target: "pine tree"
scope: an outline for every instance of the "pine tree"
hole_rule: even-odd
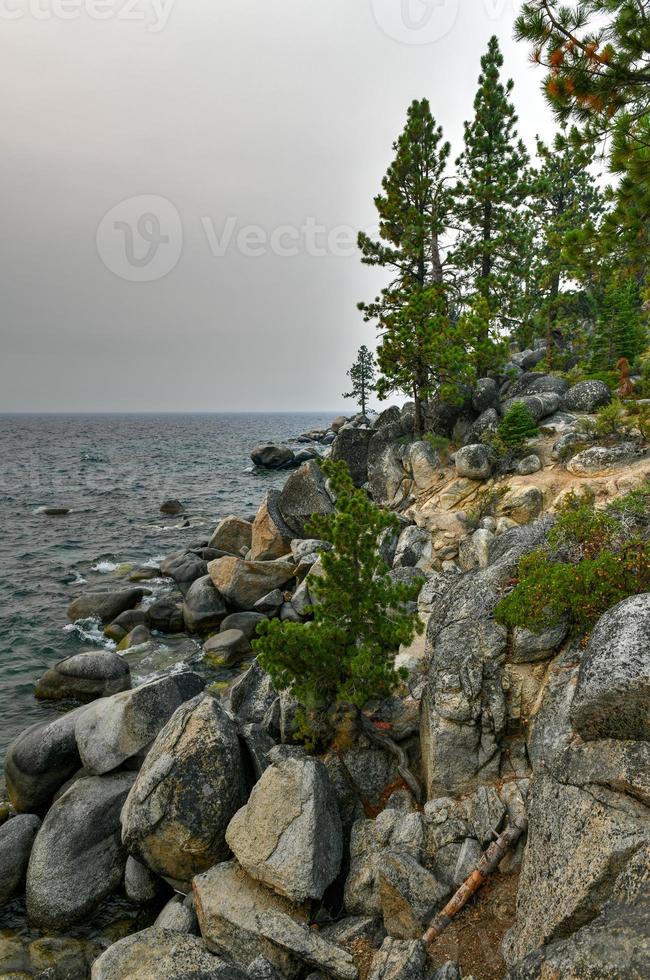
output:
[[[648,342],[647,333],[642,318],[642,301],[638,285],[634,277],[629,275],[623,275],[611,282],[605,293],[599,316],[590,345],[592,368],[599,370],[615,370],[619,359],[624,358],[631,363],[643,352]]]
[[[521,448],[526,439],[535,437],[540,433],[536,421],[529,409],[521,402],[515,401],[506,413],[498,428],[498,436],[507,448],[513,450]]]
[[[595,235],[597,223],[604,209],[604,200],[590,168],[594,155],[593,148],[580,144],[575,130],[569,134],[558,132],[551,147],[537,140],[537,152],[540,165],[534,174],[531,185],[533,197],[531,212],[537,226],[539,238],[535,251],[534,264],[541,320],[545,331],[547,351],[546,360],[550,368],[553,363],[555,331],[562,332],[564,315],[574,316],[577,303],[576,288],[580,290],[581,266],[576,248],[577,239],[584,239],[587,234]]]
[[[352,392],[344,393],[342,397],[356,400],[360,406],[362,414],[366,416],[366,407],[369,396],[375,389],[375,366],[374,357],[365,345],[358,350],[357,359],[348,372],[350,378],[352,382]]]
[[[431,114],[427,99],[413,102],[408,111],[406,127],[394,146],[395,157],[382,182],[382,192],[374,199],[379,217],[379,241],[361,232],[358,238],[363,263],[392,270],[393,279],[374,302],[358,304],[366,321],[376,321],[381,338],[376,357],[380,371],[377,390],[381,399],[394,390],[413,396],[415,403],[415,435],[424,432],[424,401],[441,389],[450,397],[471,374],[471,366],[457,320],[450,316],[449,295],[443,239],[449,227],[451,196],[445,177],[450,148]]]
[[[422,628],[417,615],[405,610],[404,603],[414,597],[413,585],[396,584],[389,578],[389,569],[377,551],[378,539],[383,532],[398,527],[396,516],[371,503],[364,491],[355,488],[345,463],[328,461],[322,464],[336,499],[334,515],[313,517],[309,533],[332,544],[332,550],[320,553],[323,575],[309,580],[310,597],[314,600],[313,621],[305,624],[278,620],[265,621],[258,628],[259,638],[253,644],[261,665],[270,675],[277,689],[290,691],[302,706],[302,725],[314,739],[329,737],[332,716],[340,705],[350,704],[360,710],[369,700],[388,696],[402,677],[393,664],[400,644],[409,643]]]
[[[513,325],[520,315],[518,304],[523,292],[523,276],[530,254],[529,230],[519,211],[528,191],[527,174],[528,154],[516,131],[517,116],[510,98],[513,81],[501,82],[502,57],[497,37],[491,37],[487,53],[482,57],[478,89],[474,103],[474,119],[465,123],[464,150],[457,162],[459,181],[456,190],[456,214],[460,229],[453,260],[461,272],[460,280],[465,303],[475,304],[476,295],[484,299],[489,316],[482,338],[483,353],[478,368],[479,377],[495,366],[498,357],[491,355],[489,332],[494,329],[493,321],[499,317],[499,333]]]

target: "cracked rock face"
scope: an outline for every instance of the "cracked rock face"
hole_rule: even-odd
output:
[[[112,945],[93,965],[92,974],[93,980],[123,980],[127,977],[137,980],[144,980],[154,976],[160,980],[174,980],[180,977],[209,978],[216,980],[246,980],[246,974],[207,951],[200,939],[163,928],[153,927],[129,936]]]
[[[342,828],[335,794],[325,767],[315,759],[287,757],[274,760],[254,788],[247,804],[235,814],[227,829],[226,840],[240,863],[251,877],[298,903],[310,899],[320,899],[338,873],[342,857]]]
[[[228,823],[245,798],[242,761],[235,723],[212,696],[200,695],[180,707],[161,731],[148,754],[122,810],[122,838],[129,852],[156,873],[181,886],[229,854],[224,835]]]

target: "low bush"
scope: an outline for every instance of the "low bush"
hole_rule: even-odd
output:
[[[611,505],[607,510],[595,509],[593,492],[585,491],[582,495],[568,494],[559,510],[556,523],[549,533],[546,546],[522,558],[519,565],[517,586],[497,605],[494,618],[504,626],[525,628],[537,633],[566,619],[575,635],[589,630],[601,615],[618,602],[631,595],[650,590],[650,545],[647,532],[633,516],[647,507],[650,491],[649,485],[645,490],[635,491]]]
[[[498,428],[497,433],[498,437],[508,450],[518,450],[524,446],[526,439],[536,437],[539,433],[537,423],[528,408],[522,402],[515,402],[507,411]]]

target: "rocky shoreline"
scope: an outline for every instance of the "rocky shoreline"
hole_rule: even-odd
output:
[[[430,438],[413,441],[413,407],[389,408],[376,417],[338,418],[328,430],[304,434],[302,452],[268,445],[252,450],[254,464],[291,470],[282,490],[269,490],[252,521],[231,514],[211,534],[112,592],[82,594],[69,605],[68,618],[98,617],[118,650],[82,652],[57,664],[38,679],[37,697],[75,702],[76,707],[19,734],[5,755],[5,778],[10,801],[0,810],[0,907],[24,892],[29,925],[42,935],[28,945],[16,935],[0,934],[0,976],[113,980],[167,978],[395,980],[572,977],[643,977],[650,973],[650,788],[650,595],[631,596],[605,613],[586,642],[560,627],[541,633],[496,624],[493,611],[516,577],[519,560],[546,540],[556,508],[568,491],[589,483],[602,504],[641,486],[650,474],[650,454],[640,431],[603,443],[584,424],[611,396],[601,381],[570,385],[565,379],[532,371],[538,351],[516,355],[505,379],[480,381],[459,407],[433,403],[426,409]],[[395,581],[421,582],[416,607],[427,631],[397,658],[410,674],[403,688],[386,702],[367,706],[366,717],[381,730],[388,729],[423,788],[417,800],[400,775],[397,759],[363,736],[318,758],[294,742],[295,701],[274,687],[254,657],[251,642],[262,618],[308,622],[311,586],[328,543],[306,537],[309,517],[333,512],[334,502],[317,461],[323,454],[346,462],[356,484],[399,515],[400,530],[378,545]],[[503,859],[477,922],[426,952],[420,937],[500,832],[524,814],[529,832]],[[211,687],[190,665],[135,687],[122,652],[148,642],[154,633],[200,636],[205,662],[231,671],[235,682]],[[484,434],[494,431],[513,400],[525,404],[541,428],[518,460],[498,460]],[[138,932],[84,942],[72,934],[115,894],[138,911]],[[177,595],[150,600],[146,576],[161,575],[175,582]],[[491,920],[496,941],[480,931]]]

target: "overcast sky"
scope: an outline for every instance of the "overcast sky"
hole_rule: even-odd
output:
[[[356,301],[373,297],[382,281],[379,274],[360,265],[351,231],[373,226],[373,203],[411,99],[427,96],[456,153],[461,149],[462,122],[470,115],[482,53],[492,32],[500,36],[526,143],[553,130],[539,89],[540,75],[528,64],[528,50],[511,40],[515,0],[83,0],[0,0],[3,52],[0,69],[4,111],[0,127],[3,210],[0,264],[2,283],[0,406],[1,411],[117,411],[341,410],[346,372],[360,344],[374,345],[375,333],[356,310]]]

